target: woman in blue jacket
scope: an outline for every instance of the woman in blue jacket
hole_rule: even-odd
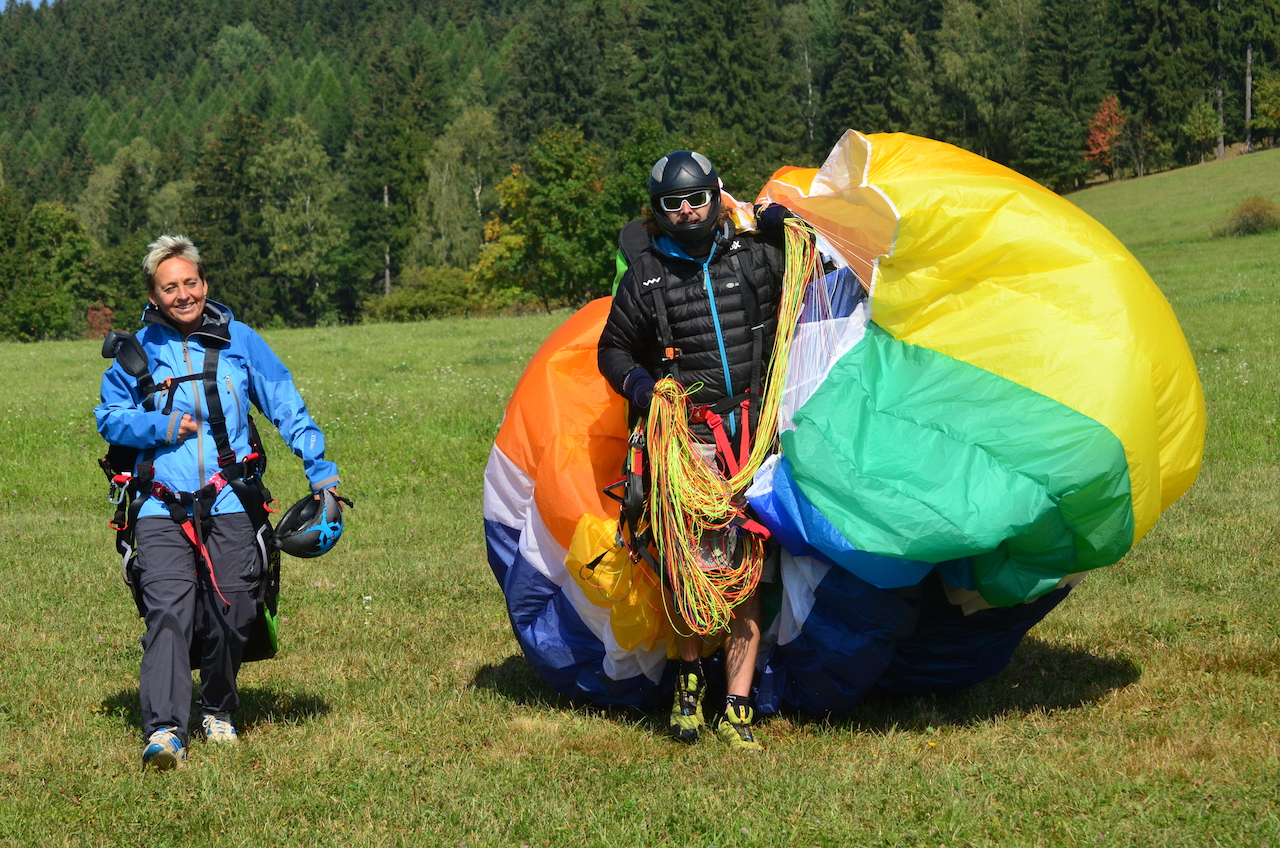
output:
[[[211,742],[234,743],[238,736],[229,716],[239,707],[236,680],[248,634],[257,612],[257,591],[264,574],[267,553],[262,536],[241,502],[237,473],[252,453],[248,413],[250,402],[277,426],[286,444],[301,457],[312,491],[334,490],[339,481],[336,464],[324,458],[325,438],[308,412],[287,368],[254,330],[233,318],[228,308],[206,299],[208,287],[198,250],[188,238],[163,235],[151,245],[142,265],[149,297],[139,338],[157,391],[147,394],[117,361],[102,375],[101,402],[95,411],[98,430],[109,443],[139,450],[136,474],[146,474],[148,463],[154,483],[141,495],[134,525],[137,553],[134,570],[146,625],[140,674],[140,691],[144,736],[143,764],[168,769],[185,759],[190,705],[193,637],[198,640],[203,734]]]

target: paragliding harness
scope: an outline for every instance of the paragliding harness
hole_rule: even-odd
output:
[[[149,371],[147,355],[135,335],[113,330],[104,341],[102,357],[117,360],[128,376],[135,378],[144,409],[155,411],[157,393],[167,391],[163,414],[171,414],[178,383],[202,380],[210,425],[218,453],[219,471],[197,492],[176,492],[154,479],[154,451],[111,445],[99,464],[110,483],[109,500],[117,508],[108,525],[116,531],[116,547],[122,558],[122,577],[132,594],[140,616],[145,617],[146,610],[138,572],[135,527],[141,507],[149,497],[164,502],[172,518],[197,553],[197,560],[207,568],[212,586],[225,605],[205,543],[211,528],[211,508],[222,488],[230,486],[251,522],[263,561],[263,573],[255,599],[257,611],[241,661],[248,662],[274,658],[278,648],[276,619],[280,577],[280,554],[275,545],[269,513],[275,512],[272,496],[261,479],[268,462],[252,416],[248,416],[250,453],[241,461],[231,446],[217,381],[220,345],[207,344],[202,373],[167,379],[157,384]],[[198,667],[201,646],[196,638],[191,648],[192,667]]]
[[[754,288],[742,273],[739,255],[730,252],[727,259],[740,281],[744,308],[752,334],[753,373],[749,390],[707,405],[695,406],[689,410],[690,422],[707,425],[715,441],[717,456],[729,476],[735,476],[750,456],[751,436],[758,423],[759,405],[751,400],[760,397],[763,378],[763,349],[764,325],[759,320],[759,306]],[[647,448],[643,418],[636,409],[629,410],[631,429],[622,477],[605,487],[604,493],[621,504],[616,544],[630,549],[633,558],[643,558],[657,575],[663,574],[649,550],[652,539],[646,516],[649,493],[649,476],[646,469]],[[679,382],[681,349],[676,347],[670,325],[664,291],[668,283],[668,271],[649,249],[650,237],[640,219],[625,225],[619,236],[619,247],[644,297],[648,300],[657,322],[662,371]],[[738,513],[733,522],[740,530],[769,538],[771,532],[747,515],[745,504],[738,504]],[[734,453],[724,419],[733,412],[740,412],[741,428],[738,453]],[[588,573],[605,557],[607,550],[584,567]],[[717,233],[717,246],[727,246],[726,234]]]

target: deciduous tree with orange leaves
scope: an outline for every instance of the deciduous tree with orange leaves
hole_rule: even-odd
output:
[[[1114,178],[1115,161],[1114,150],[1116,142],[1123,130],[1125,118],[1115,95],[1109,95],[1101,101],[1090,123],[1086,144],[1085,159],[1101,167],[1106,172],[1109,179]]]

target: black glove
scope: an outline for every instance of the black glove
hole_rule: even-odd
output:
[[[643,367],[637,367],[630,372],[624,380],[623,391],[624,396],[637,408],[647,410],[651,403],[655,382],[651,375]]]
[[[762,234],[777,235],[783,231],[785,218],[796,217],[793,213],[783,205],[776,203],[771,203],[767,205],[756,205],[755,212],[757,227]]]

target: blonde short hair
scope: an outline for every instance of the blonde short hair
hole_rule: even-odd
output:
[[[205,279],[202,261],[198,250],[190,239],[184,236],[162,235],[148,246],[148,252],[144,258],[142,266],[148,294],[154,294],[155,274],[160,264],[171,258],[180,258],[192,264],[196,269],[201,280]]]

